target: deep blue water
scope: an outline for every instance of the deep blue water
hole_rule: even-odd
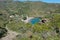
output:
[[[31,24],[35,24],[39,22],[40,22],[41,19],[39,18],[33,18],[35,19],[31,19],[30,22]]]

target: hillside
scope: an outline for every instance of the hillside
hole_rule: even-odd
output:
[[[26,16],[26,14],[31,15],[32,13],[32,15],[36,14],[34,15],[39,14],[40,14],[40,12],[44,13],[51,10],[52,11],[59,10],[60,6],[60,4],[52,4],[41,2],[0,2],[0,6],[2,6],[0,8],[10,13],[7,14],[12,13],[17,13],[21,15],[21,14],[25,14]]]
[[[7,28],[10,30],[10,31],[20,33],[17,35],[16,36],[13,40],[60,40],[60,4],[56,3],[52,3],[38,2],[33,2],[29,1],[25,2],[13,1],[0,1],[0,27]],[[25,20],[27,15],[29,17],[27,18],[32,17],[37,18],[37,17],[41,18],[41,22],[37,23],[33,25],[29,23],[25,23],[22,21],[20,20],[24,18]],[[46,21],[45,23],[42,23],[42,21],[43,19],[43,22]],[[45,19],[46,19],[47,20],[45,20]],[[29,20],[29,22],[30,22],[30,21]],[[1,31],[2,31],[2,30],[1,29]],[[8,34],[9,34],[9,33],[8,32]],[[14,33],[13,32],[13,34],[14,34]],[[8,36],[7,35],[7,37],[8,37]],[[10,37],[9,36],[9,38],[10,38]]]

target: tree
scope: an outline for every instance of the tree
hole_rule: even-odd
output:
[[[4,34],[7,34],[7,30],[4,28],[0,27],[0,38],[5,37],[3,36],[7,36]]]

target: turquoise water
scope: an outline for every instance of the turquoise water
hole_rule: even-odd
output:
[[[40,22],[41,19],[39,18],[33,18],[35,19],[31,19],[30,22],[31,24],[35,24],[39,22]]]

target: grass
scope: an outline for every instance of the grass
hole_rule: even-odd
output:
[[[8,28],[13,31],[15,31],[22,34],[22,35],[18,37],[16,37],[14,40],[45,40],[46,39],[46,40],[59,40],[60,38],[59,37],[60,35],[59,34],[54,34],[54,31],[56,31],[54,30],[54,26],[57,26],[60,29],[60,13],[52,13],[51,15],[50,14],[48,14],[49,11],[52,10],[53,12],[59,12],[60,10],[59,10],[60,8],[59,8],[59,4],[48,4],[43,2],[0,2],[1,8],[0,8],[1,10],[0,10],[0,13],[4,14],[3,16],[0,16],[0,27],[6,27],[4,25],[7,21],[9,21],[9,17],[7,17],[7,15],[9,16],[9,15],[18,14],[20,17],[21,15],[25,15],[25,16],[27,15],[31,17],[43,16],[43,18],[46,18],[49,19],[49,22],[43,23],[42,24],[35,24],[35,25],[32,25],[30,23],[26,24],[20,20],[18,20],[18,18],[17,19],[14,18],[12,21],[10,21],[11,22],[6,24]],[[27,31],[30,31],[32,33],[32,38],[30,38],[27,36],[28,35]],[[50,20],[51,17],[50,17],[52,15],[53,16],[53,20]],[[42,35],[48,36],[46,38],[45,37],[42,37]],[[53,36],[50,33],[53,33],[55,36]],[[58,6],[56,7],[56,5]],[[55,11],[53,11],[54,9]],[[59,36],[56,35],[59,35]],[[49,10],[49,9],[51,9]],[[57,10],[57,9],[59,9]],[[47,24],[49,24],[47,25]],[[51,32],[51,31],[53,31]],[[48,32],[48,34],[47,33]],[[57,7],[58,7],[58,8]],[[6,15],[5,14],[6,14]],[[50,32],[50,33],[49,33]],[[49,35],[48,35],[49,34]]]
[[[14,40],[44,40],[44,39],[41,34],[43,34],[41,33],[45,31],[49,32],[54,30],[51,28],[55,28],[51,25],[55,24],[51,22],[50,21],[46,23],[38,24],[32,25],[28,23],[29,24],[26,24],[21,21],[17,22],[13,20],[12,22],[11,20],[9,24],[7,24],[7,27],[11,30],[21,33],[25,34],[25,37],[20,38],[18,37]],[[59,18],[60,20],[60,15],[58,14],[54,14],[54,16],[53,16],[57,26],[58,27],[60,28],[60,23]],[[46,40],[59,40],[59,37],[55,34],[57,36],[52,36],[52,35],[47,37]],[[30,39],[28,36],[26,37],[27,34],[26,31],[30,31],[34,34],[31,35],[34,37]],[[49,19],[49,18],[48,17],[48,19]],[[48,25],[47,26],[47,24],[48,24]],[[24,36],[24,35],[23,34],[23,36]]]

